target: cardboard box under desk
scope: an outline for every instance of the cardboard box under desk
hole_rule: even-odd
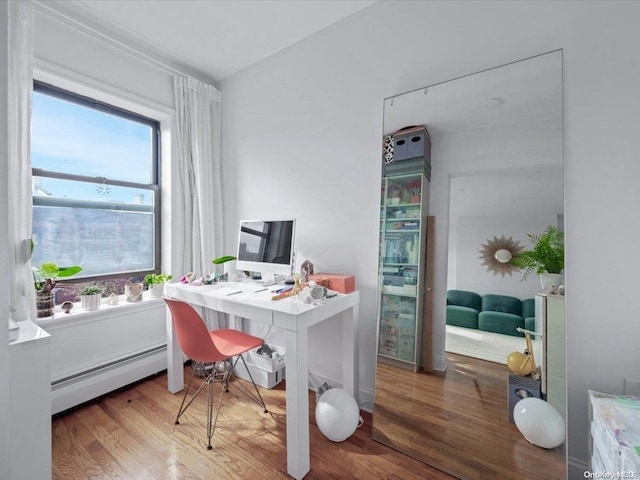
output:
[[[319,284],[343,294],[346,294],[355,291],[355,277],[352,275],[330,274],[318,273],[318,274],[309,274],[309,280],[312,280]]]

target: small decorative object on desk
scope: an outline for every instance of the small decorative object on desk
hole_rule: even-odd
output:
[[[299,274],[295,274],[293,275],[294,285],[289,296],[289,297],[293,299],[297,299],[298,295],[301,293],[302,289],[300,283],[300,276]]]
[[[225,255],[212,260],[212,263],[217,266],[218,265],[224,265],[224,271],[220,272],[216,271],[214,274],[214,282],[226,282],[228,279],[229,273],[235,271],[235,263],[229,263],[235,261],[237,257],[229,255]]]
[[[187,273],[181,277],[180,282],[184,284],[188,284],[192,282],[195,278],[195,273],[193,272],[189,272]]]
[[[302,283],[307,283],[309,280],[309,275],[312,275],[314,272],[314,268],[313,263],[308,260],[306,260],[302,263],[301,267],[301,271]]]
[[[321,285],[319,285],[315,282],[311,281],[309,284],[310,294],[314,304],[318,305],[322,303],[327,293],[327,288]]]

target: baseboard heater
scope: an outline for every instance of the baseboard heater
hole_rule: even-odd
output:
[[[126,356],[63,378],[53,381],[51,385],[52,397],[52,414],[58,413],[123,387],[161,371],[167,368],[167,345],[159,345],[132,355]]]

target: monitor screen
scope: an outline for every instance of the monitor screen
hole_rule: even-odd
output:
[[[294,242],[295,220],[277,220],[273,221],[253,220],[242,220],[240,226],[236,266],[237,270],[244,270],[266,274],[291,275],[294,257]]]

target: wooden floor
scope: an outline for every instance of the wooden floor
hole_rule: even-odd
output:
[[[508,422],[507,366],[454,354],[447,354],[449,366],[446,375],[418,374],[384,364],[378,363],[376,382],[375,415],[373,423],[374,438],[387,444],[392,444],[429,464],[435,465],[461,478],[472,480],[491,479],[530,480],[564,480],[566,476],[564,445],[550,451],[533,445],[523,438],[515,425]]]
[[[182,418],[180,425],[173,425],[182,394],[171,395],[166,389],[167,381],[166,374],[160,374],[122,391],[107,396],[95,403],[55,418],[52,425],[53,457],[52,478],[56,480],[97,479],[143,480],[150,479],[224,479],[287,479],[286,464],[285,392],[283,383],[272,390],[260,389],[270,411],[267,415],[255,404],[249,401],[232,382],[230,393],[226,394],[212,443],[214,450],[206,451],[206,397],[201,395]],[[365,422],[346,442],[334,443],[327,439],[316,427],[314,418],[315,394],[310,393],[311,472],[304,479],[346,479],[445,480],[453,477],[371,440],[371,415],[361,412]],[[185,378],[191,376],[190,367],[186,367]]]

